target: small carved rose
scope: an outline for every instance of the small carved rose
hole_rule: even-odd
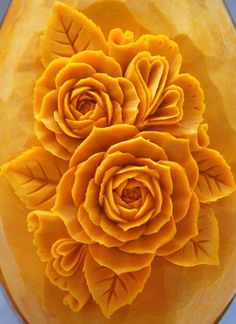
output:
[[[140,130],[150,130],[167,131],[179,137],[195,134],[199,125],[202,121],[202,115],[205,109],[203,92],[199,83],[192,75],[180,73],[182,58],[177,44],[164,35],[143,35],[136,39],[131,31],[123,33],[119,28],[111,30],[107,41],[99,28],[82,14],[62,4],[57,3],[55,7],[51,20],[42,38],[42,55],[46,70],[36,84],[35,90],[34,113],[36,120],[35,133],[45,148],[58,157],[69,160],[77,146],[89,135],[93,126],[106,127],[115,124],[133,124]]]
[[[121,69],[114,59],[107,56],[102,52],[89,51],[85,51],[69,58],[61,58],[50,63],[40,79],[36,82],[35,92],[34,111],[36,120],[36,134],[46,149],[52,153],[64,159],[69,159],[75,149],[89,134],[94,126],[103,127],[115,124],[134,124],[138,111],[138,106],[139,100],[132,82],[122,77]]]

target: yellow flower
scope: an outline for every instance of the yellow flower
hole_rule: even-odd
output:
[[[57,187],[55,206],[48,212],[37,210],[30,213],[28,217],[29,230],[35,232],[35,241],[40,259],[48,264],[46,273],[51,282],[63,290],[67,291],[64,301],[74,311],[80,310],[91,295],[100,306],[105,316],[109,317],[115,310],[132,301],[143,288],[151,270],[151,264],[156,256],[161,256],[173,263],[184,266],[192,266],[200,264],[218,264],[218,225],[213,211],[202,202],[209,202],[229,194],[233,189],[234,182],[227,165],[217,151],[205,148],[191,153],[189,139],[179,139],[165,132],[148,131],[138,132],[136,127],[123,124],[102,128],[93,128],[92,132],[75,151],[71,159],[68,171],[64,173]],[[203,169],[210,169],[214,164],[221,173],[226,189],[211,188],[211,193],[203,186],[204,180],[198,177],[204,163]],[[115,287],[111,288],[115,281],[122,281],[127,292],[124,297]],[[130,286],[126,276],[137,276],[136,284]],[[117,296],[117,300],[109,300],[107,293],[109,291]],[[100,280],[94,280],[99,273]]]
[[[55,4],[54,14],[42,39],[43,61],[46,66],[46,70],[35,85],[34,112],[36,120],[35,131],[38,138],[46,149],[55,155],[66,160],[70,158],[77,146],[89,135],[93,126],[106,127],[115,124],[134,124],[140,129],[165,130],[177,136],[186,136],[186,134],[194,134],[202,120],[202,114],[204,110],[204,99],[203,92],[198,81],[189,74],[179,74],[182,59],[177,44],[164,35],[144,35],[135,40],[131,32],[124,33],[119,29],[112,29],[107,41],[96,25],[74,10],[62,4]],[[84,37],[88,38],[83,48]],[[88,34],[84,35],[86,29]]]
[[[114,124],[133,124],[136,118],[139,100],[133,84],[127,79],[123,78],[120,66],[111,58],[107,56],[102,52],[89,51],[85,51],[75,55],[71,59],[63,58],[51,62],[40,79],[36,82],[34,110],[37,121],[35,130],[38,137],[47,150],[64,159],[69,159],[71,155],[82,140],[88,136],[94,126],[105,127]]]
[[[13,0],[0,35],[2,46],[0,53],[1,76],[1,161],[6,162],[0,170],[7,179],[0,177],[1,207],[0,263],[1,269],[15,303],[28,322],[35,322],[106,323],[111,314],[113,323],[172,323],[192,320],[192,311],[196,312],[200,321],[214,321],[234,291],[233,263],[235,259],[235,195],[219,201],[219,199],[230,195],[235,188],[234,180],[229,166],[217,150],[223,153],[235,172],[234,153],[235,133],[233,71],[232,67],[235,60],[234,31],[220,3],[211,4],[194,1],[119,1],[73,0],[73,7],[82,9],[85,15],[61,3],[57,3],[45,29],[45,25],[51,10],[51,3],[40,0],[34,3],[25,2],[23,12],[21,2]],[[202,123],[206,100],[207,107],[205,122],[209,123],[209,132],[213,149],[209,148],[208,125]],[[199,303],[200,299],[210,301],[211,313]],[[216,288],[221,294],[214,295]]]

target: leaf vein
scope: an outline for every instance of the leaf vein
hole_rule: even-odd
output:
[[[66,27],[64,23],[63,18],[62,19],[61,15],[59,15],[60,19],[62,25],[66,35],[68,39],[69,43],[70,44],[72,49],[75,55],[76,51],[77,52],[73,44],[72,45],[72,41],[70,37],[69,32],[72,26],[73,22],[73,20],[70,21],[70,23],[69,27]]]

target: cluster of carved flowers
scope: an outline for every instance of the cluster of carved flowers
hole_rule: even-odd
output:
[[[180,74],[181,58],[177,44],[164,35],[144,35],[136,40],[131,32],[123,32],[119,29],[111,30],[107,41],[99,28],[85,16],[67,6],[57,3],[41,42],[42,60],[46,69],[36,83],[34,104],[35,132],[42,146],[30,149],[3,166],[3,173],[8,179],[16,194],[30,211],[27,219],[29,231],[34,232],[34,243],[41,261],[46,263],[46,274],[49,280],[64,293],[64,303],[74,311],[79,311],[91,297],[98,303],[106,317],[124,305],[132,303],[138,293],[142,291],[151,271],[151,264],[155,257],[162,257],[179,266],[193,266],[201,264],[218,264],[218,224],[213,210],[208,204],[230,194],[235,189],[234,180],[229,167],[219,152],[208,148],[207,124],[203,124],[204,95],[198,80],[188,74]]]

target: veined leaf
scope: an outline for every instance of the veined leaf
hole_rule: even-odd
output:
[[[59,57],[70,57],[77,53],[88,49],[93,50],[101,50],[106,52],[106,41],[102,32],[93,22],[84,15],[64,4],[57,2],[54,7],[54,10],[44,34],[41,40],[41,52],[43,64],[47,66],[50,62]]]
[[[202,264],[217,265],[219,264],[218,256],[219,238],[218,223],[215,217],[214,212],[211,208],[205,205],[202,205],[200,211],[198,222],[198,235],[193,238],[182,248],[176,252],[172,254],[165,257],[169,261],[178,265],[185,266],[194,266]]]
[[[199,171],[199,178],[196,190],[196,194],[201,202],[206,202],[215,201],[223,197],[230,195],[235,189],[235,184],[234,179],[229,166],[219,152],[212,149],[202,149],[198,151],[193,153],[193,156],[196,161],[198,165]]]
[[[66,171],[68,163],[54,156],[43,148],[39,147],[28,150],[8,163],[2,166],[2,170],[16,194],[26,206],[28,208],[33,210],[37,209],[46,210],[50,209],[53,205],[55,200],[56,188],[64,172]]]
[[[118,275],[111,270],[105,267],[99,265],[88,252],[86,259],[84,267],[85,275],[89,290],[93,297],[96,303],[99,304],[104,315],[108,318],[112,315],[114,311],[127,304],[131,304],[136,297],[138,293],[142,291],[149,275],[151,270],[151,266],[146,267],[138,271],[125,273]]]

